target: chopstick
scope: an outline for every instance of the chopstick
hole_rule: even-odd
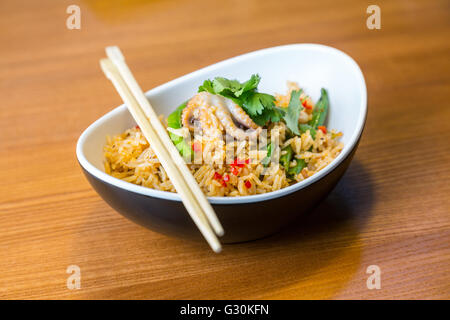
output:
[[[130,112],[142,131],[144,135],[151,145],[153,150],[163,166],[175,188],[179,194],[190,216],[210,246],[216,252],[221,252],[221,245],[208,222],[207,217],[202,208],[197,200],[195,195],[191,192],[190,187],[174,160],[160,137],[161,133],[155,130],[153,124],[147,118],[145,113],[122,77],[116,67],[110,59],[101,59],[100,64],[105,74],[112,82],[127,106]],[[201,196],[205,197],[203,192]],[[164,128],[164,133],[167,135]]]
[[[149,119],[152,125],[159,134],[159,136],[183,175],[190,187],[192,192],[202,208],[216,234],[221,236],[225,233],[212,207],[206,198],[192,174],[178,151],[160,121],[157,115],[151,106],[149,101],[146,97],[132,74],[125,61],[123,54],[117,46],[110,46],[106,48],[106,53],[109,58],[117,68],[120,74],[126,83],[146,115]]]

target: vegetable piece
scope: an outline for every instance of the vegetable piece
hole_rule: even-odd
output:
[[[279,122],[282,118],[282,114],[275,108],[271,108],[273,109],[266,108],[264,112],[260,115],[252,116],[250,116],[255,123],[261,126],[262,126],[266,125],[269,121],[274,123]]]
[[[213,178],[218,181],[219,181],[219,182],[223,187],[227,187],[226,181],[227,181],[229,180],[229,176],[227,174],[226,176],[228,177],[227,180],[225,180],[225,179],[222,175],[217,172],[215,172]]]
[[[271,95],[263,93],[254,92],[250,92],[245,94],[242,101],[243,103],[242,105],[247,113],[251,116],[255,116],[262,115],[264,110],[267,106],[271,106],[274,104],[275,98]]]
[[[319,131],[320,129],[325,135],[327,132],[327,128],[324,126],[318,126]]]
[[[245,163],[249,163],[243,160],[240,160],[237,158],[236,157],[232,164],[229,165],[233,167],[237,167],[241,168],[245,167]]]
[[[310,110],[314,108],[308,103],[308,102],[306,98],[302,101],[302,106],[306,109]]]
[[[177,149],[180,153],[185,159],[192,159],[193,152],[192,151],[192,147],[185,141],[183,137],[174,134],[169,131],[169,135],[172,141],[175,145]],[[174,112],[170,114],[168,118],[167,117],[168,126],[175,129],[178,129],[182,127],[181,119],[181,115],[183,110],[187,104],[187,100],[177,108]]]
[[[300,96],[302,92],[301,88],[300,90],[292,91],[291,94],[290,101],[288,106],[287,111],[284,115],[283,118],[285,121],[287,126],[292,132],[293,133],[297,135],[301,135],[300,134],[298,126],[298,121],[300,114],[300,113],[303,108],[300,103]]]
[[[256,89],[260,81],[260,76],[257,74],[253,74],[249,80],[241,84],[238,80],[229,80],[225,78],[218,77],[217,76],[213,82],[213,87],[216,92],[220,92],[219,94],[225,93],[238,98],[245,92],[250,91]]]
[[[299,127],[301,133],[306,133],[307,130],[309,130],[312,138],[315,139],[316,134],[316,130],[314,128],[307,124],[300,124]]]
[[[178,143],[175,145],[177,149],[185,160],[193,159],[192,158],[193,153],[191,147],[186,141],[182,140],[182,141]]]
[[[202,150],[202,146],[201,143],[196,141],[197,142],[193,142],[192,147],[193,151],[196,152],[200,152]]]
[[[173,112],[167,117],[168,126],[175,129],[178,129],[182,127],[181,116],[183,110],[186,106],[187,105],[187,101],[182,104]]]
[[[261,160],[261,164],[262,163],[264,167],[266,167],[270,164],[271,160],[271,158],[272,146],[270,142],[267,146],[267,153],[266,157]]]
[[[287,152],[283,154],[280,157],[279,161],[282,166],[286,171],[287,172],[289,170],[290,164],[293,154],[293,150],[291,146],[289,144],[288,146],[282,149],[282,154],[284,150],[285,151]]]
[[[249,80],[242,84],[236,80],[231,80],[221,77],[217,77],[212,80],[205,80],[203,84],[199,87],[198,92],[207,91],[213,94],[220,94],[220,95],[232,98],[239,98],[244,92],[249,91],[256,89],[260,81],[260,76],[254,73]]]
[[[252,187],[252,185],[250,181],[248,180],[247,179],[244,183],[245,187],[248,189]]]
[[[329,100],[327,91],[323,88],[321,90],[321,96],[314,109],[312,114],[312,118],[309,122],[308,124],[312,127],[316,129],[324,124],[327,114],[329,107]]]
[[[300,173],[302,169],[306,167],[306,163],[304,159],[294,159],[296,162],[295,166],[289,168],[287,172],[288,176],[292,177]]]

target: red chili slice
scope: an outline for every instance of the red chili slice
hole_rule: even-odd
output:
[[[200,143],[196,142],[195,141],[192,145],[192,149],[196,152],[197,152],[201,151],[201,147]]]
[[[244,184],[246,185],[244,186],[248,189],[251,188],[252,185],[250,181],[248,180],[246,180]]]
[[[217,172],[215,172],[214,175],[214,179],[217,180],[222,180],[222,175]]]
[[[245,167],[245,165],[246,161],[241,161],[236,158],[232,164],[230,165],[233,167],[237,167],[241,168]]]
[[[317,128],[323,132],[325,135],[327,132],[327,128],[324,126],[318,126]]]
[[[226,173],[223,177],[224,182],[228,182],[230,179],[229,175],[227,174]]]
[[[307,109],[311,110],[312,108],[312,107],[308,102],[306,99],[302,101],[302,106],[306,109]]]

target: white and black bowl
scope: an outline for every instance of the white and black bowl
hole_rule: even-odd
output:
[[[322,87],[328,90],[330,101],[330,108],[326,123],[327,127],[344,132],[341,140],[344,144],[344,148],[337,158],[328,166],[308,179],[283,189],[265,194],[239,197],[208,197],[225,229],[225,234],[221,239],[222,243],[240,242],[260,238],[276,232],[299,216],[310,210],[328,195],[347,169],[357,148],[364,127],[367,111],[367,93],[363,74],[354,60],[344,53],[334,48],[315,44],[294,44],[260,50],[232,58],[204,68],[164,84],[145,93],[158,114],[168,115],[181,103],[196,93],[199,85],[206,79],[220,76],[244,81],[256,72],[261,76],[260,91],[271,93],[286,91],[286,80],[295,81],[316,101]],[[103,148],[106,142],[106,136],[118,134],[136,124],[123,104],[96,121],[83,132],[78,141],[76,151],[78,160],[89,182],[104,200],[118,212],[137,223],[155,231],[174,236],[185,238],[201,238],[200,234],[191,220],[177,194],[152,189],[132,184],[113,177],[104,172],[103,161]]]

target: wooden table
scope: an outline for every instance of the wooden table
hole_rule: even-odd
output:
[[[0,2],[0,90],[2,99],[0,119],[0,166],[2,173],[0,188],[0,298],[38,299],[116,298],[257,299],[348,299],[450,298],[450,174],[450,94],[450,18],[448,1],[376,1],[381,9],[381,30],[369,30],[366,26],[368,2],[360,1],[203,1],[139,1],[18,0]],[[97,118],[122,102],[98,67],[106,45],[116,44],[121,47],[131,68],[144,89],[150,89],[169,80],[221,60],[253,50],[282,44],[316,42],[336,47],[348,53],[360,64],[367,80],[369,113],[361,144],[347,173],[329,198],[297,226],[266,239],[237,245],[227,245],[221,255],[213,254],[205,243],[192,243],[160,235],[134,224],[112,210],[92,189],[82,174],[75,157],[75,144],[81,132]],[[72,3],[81,7],[81,30],[66,29],[67,8]],[[81,289],[69,290],[66,285],[68,265],[78,265],[81,270]],[[381,289],[368,290],[366,284],[370,264],[381,268]]]

